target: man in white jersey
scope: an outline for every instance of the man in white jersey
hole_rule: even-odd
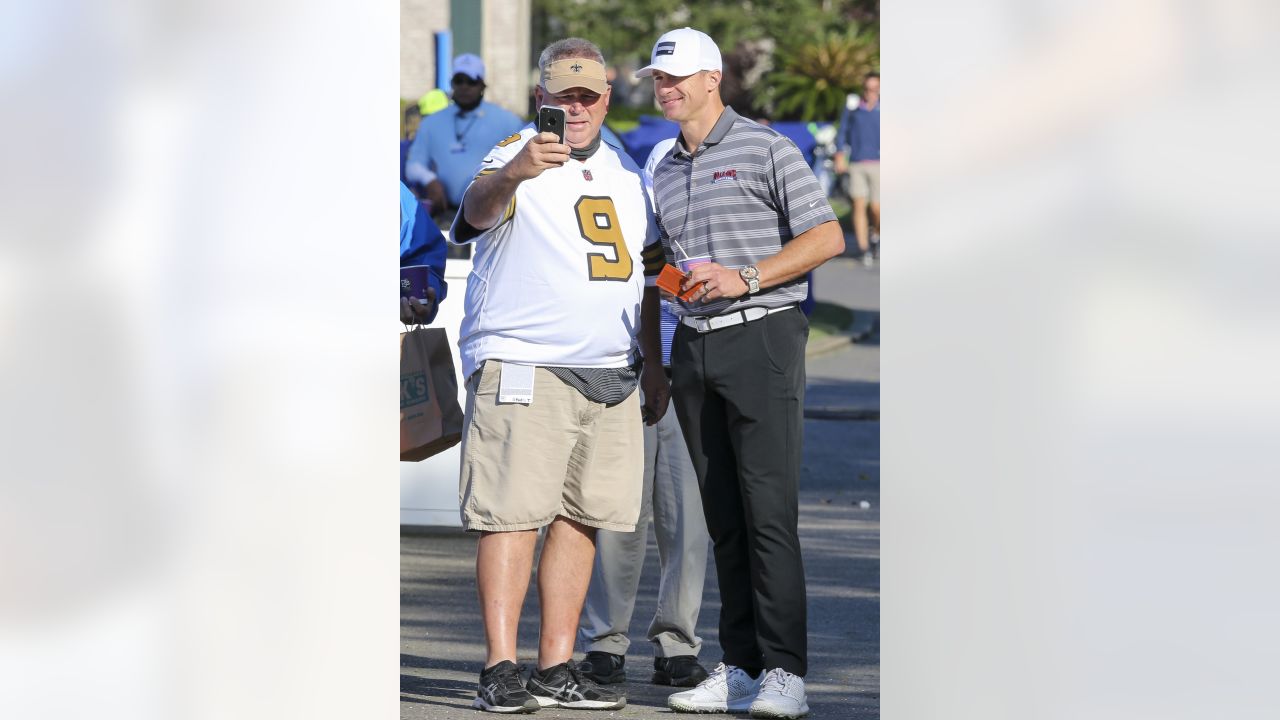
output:
[[[537,104],[560,107],[566,112],[564,141],[531,125],[502,141],[484,159],[465,195],[450,235],[454,243],[476,242],[459,345],[468,392],[460,483],[460,506],[465,529],[482,533],[477,547],[477,583],[488,652],[473,707],[496,712],[531,712],[545,706],[612,710],[625,706],[625,696],[583,677],[571,660],[577,624],[591,572],[596,528],[633,531],[640,509],[643,440],[637,382],[645,383],[645,414],[653,423],[666,412],[669,388],[661,363],[657,288],[647,288],[641,250],[657,242],[657,231],[638,168],[622,150],[600,140],[610,95],[602,53],[589,41],[571,38],[551,44],[541,53]],[[539,529],[547,527],[538,573],[541,628],[537,667],[525,684],[516,669],[516,634]]]

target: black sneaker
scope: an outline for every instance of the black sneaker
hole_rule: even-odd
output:
[[[560,707],[580,709],[622,709],[626,704],[625,694],[602,687],[584,675],[570,663],[563,663],[541,671],[535,670],[527,682],[527,688],[537,703],[544,707]]]
[[[578,669],[583,676],[597,683],[604,684],[611,684],[624,682],[626,678],[624,666],[625,662],[624,656],[602,651],[588,651],[584,659],[578,664]]]
[[[695,687],[708,677],[708,673],[697,661],[694,655],[667,657],[655,657],[654,664],[655,671],[652,680],[652,684],[680,687]]]
[[[541,706],[526,688],[520,677],[517,666],[512,661],[503,661],[481,672],[477,695],[471,707],[491,712],[510,713],[531,713],[537,711]]]

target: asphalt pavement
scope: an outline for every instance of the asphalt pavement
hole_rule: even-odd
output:
[[[808,592],[809,672],[805,679],[811,718],[879,718],[879,542],[879,272],[844,256],[830,261],[815,272],[815,298],[853,311],[853,322],[845,333],[811,344],[807,360],[805,440],[800,497],[800,530]],[[474,583],[475,536],[456,531],[404,530],[401,540],[401,718],[408,720],[494,717],[470,708],[484,654]],[[631,630],[632,647],[627,657],[626,708],[615,711],[543,709],[535,715],[542,718],[668,718],[666,699],[673,689],[649,684],[653,653],[643,634],[655,610],[658,578],[657,550],[651,535]],[[709,567],[698,633],[704,641],[700,660],[710,669],[720,657],[717,635],[719,598],[713,560]],[[538,605],[534,572],[519,628],[519,661],[532,667],[536,661]]]

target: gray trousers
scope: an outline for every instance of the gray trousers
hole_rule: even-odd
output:
[[[709,542],[698,483],[674,408],[670,407],[657,425],[644,427],[645,460],[641,512],[634,532],[597,531],[596,541],[597,550],[590,585],[581,616],[579,634],[588,651],[602,651],[625,656],[630,643],[628,633],[647,547],[648,528],[652,520],[656,537],[661,573],[656,613],[646,633],[659,658],[698,654],[703,640],[694,634],[702,602]]]

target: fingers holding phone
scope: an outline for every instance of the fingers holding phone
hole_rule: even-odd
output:
[[[521,174],[526,180],[536,177],[549,168],[563,166],[570,158],[570,147],[563,142],[565,127],[565,110],[552,106],[544,106],[539,110],[537,126],[539,133],[531,138],[525,145],[519,156],[525,169]]]
[[[527,153],[537,171],[534,176],[549,168],[563,166],[570,158],[570,148],[548,133],[544,132],[533,137],[525,146],[523,152]]]

